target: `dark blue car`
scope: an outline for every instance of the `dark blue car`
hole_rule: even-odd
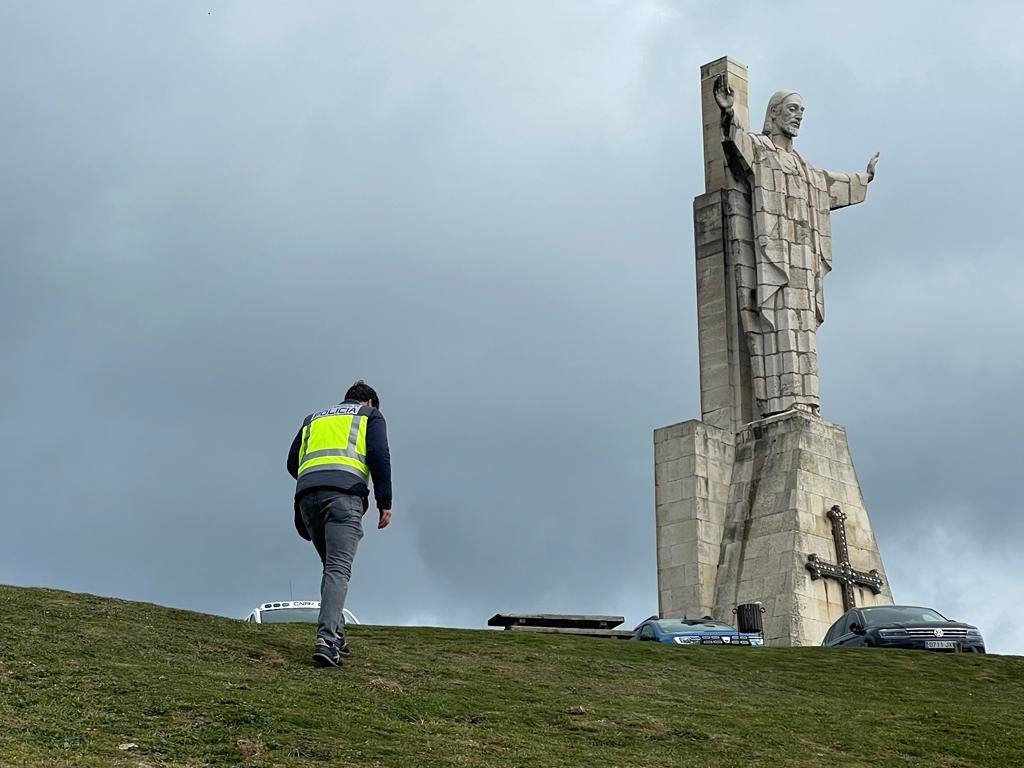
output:
[[[868,647],[912,649],[934,651],[986,653],[983,636],[976,626],[948,619],[933,609],[915,606],[882,605],[854,608],[844,614],[828,631],[822,645],[829,647]]]
[[[664,619],[654,616],[637,626],[634,632],[633,640],[667,643],[678,645],[705,645],[751,647],[764,647],[764,640],[762,634],[741,632],[729,624],[706,617],[699,619]]]

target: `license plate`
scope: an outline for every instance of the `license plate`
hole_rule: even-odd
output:
[[[957,646],[957,642],[950,640],[929,640],[925,642],[925,649],[955,649]]]

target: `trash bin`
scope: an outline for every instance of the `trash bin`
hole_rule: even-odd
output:
[[[736,616],[737,627],[740,632],[751,633],[763,633],[763,626],[762,615],[765,610],[763,605],[759,602],[737,605],[733,611]]]

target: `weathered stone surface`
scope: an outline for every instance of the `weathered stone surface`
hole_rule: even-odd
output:
[[[714,94],[714,83],[719,75],[728,74],[736,92],[736,114],[747,116],[746,66],[731,59],[723,58],[701,67],[701,91],[705,170],[705,193],[694,200],[695,241],[697,250],[698,324],[700,356],[702,421],[733,433],[757,415],[753,411],[754,396],[749,357],[745,351],[734,287],[738,281],[734,271],[737,260],[729,256],[730,243],[742,241],[753,248],[753,235],[748,186],[730,170],[722,141],[720,112]]]
[[[864,173],[830,172],[808,164],[792,147],[805,111],[802,98],[793,91],[779,91],[770,99],[761,133],[751,132],[747,100],[748,82],[746,67],[725,57],[701,67],[701,95],[706,191],[694,201],[695,236],[698,252],[698,309],[703,420],[734,431],[754,419],[800,406],[815,414],[820,404],[816,341],[817,328],[824,319],[823,279],[832,268],[830,211],[862,202],[874,173],[875,156]]]
[[[803,645],[820,643],[828,627],[844,612],[841,589],[826,579],[813,580],[806,568],[809,553],[834,562],[836,552],[827,511],[837,503],[846,514],[851,564],[860,571],[877,570],[884,577],[884,569],[858,485],[844,482],[845,478],[856,480],[844,430],[808,413],[793,411],[754,423],[736,436],[733,480],[722,539],[720,563],[716,573],[714,616],[728,616],[736,604],[761,600],[767,609],[764,618],[767,639],[777,645]],[[859,605],[892,603],[887,582],[879,595],[859,588]]]
[[[655,431],[655,468],[659,610],[662,615],[701,616],[710,613],[713,607],[715,576],[719,559],[733,462],[732,433],[695,420]]]

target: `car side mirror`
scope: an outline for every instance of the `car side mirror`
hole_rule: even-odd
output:
[[[855,622],[850,625],[850,629],[854,634],[861,635],[865,633],[865,629],[863,625],[858,622]]]

